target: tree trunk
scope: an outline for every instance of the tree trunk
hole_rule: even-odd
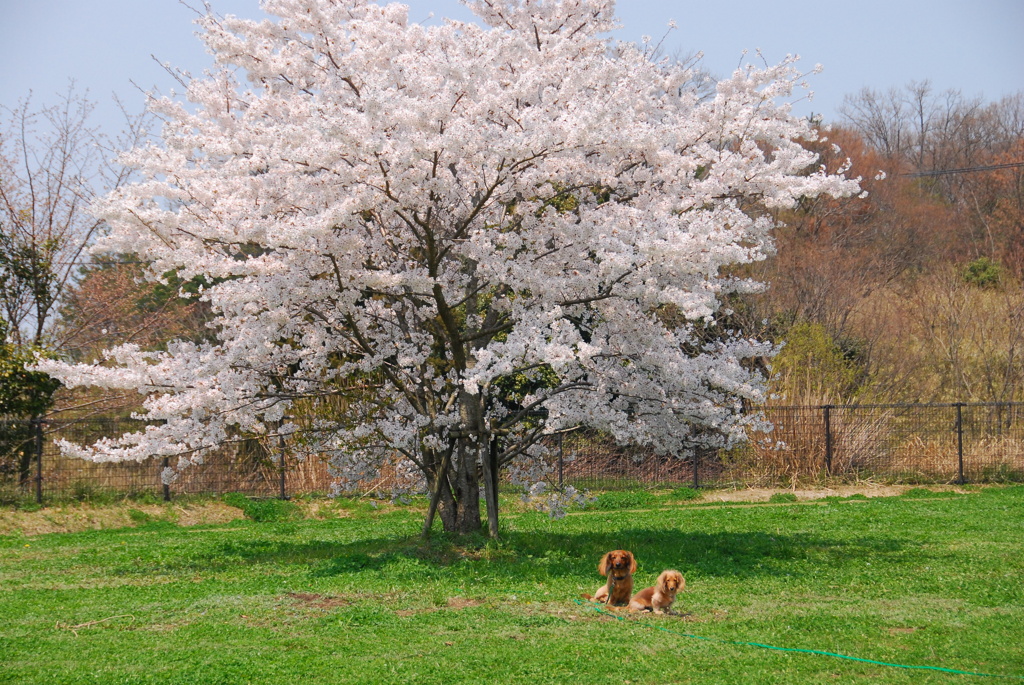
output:
[[[461,534],[480,533],[482,528],[480,513],[480,486],[481,474],[484,479],[489,535],[496,538],[498,534],[498,519],[497,482],[495,444],[490,441],[483,417],[482,396],[461,390],[459,394],[461,425],[452,438],[451,457],[443,459],[435,471],[431,464],[437,464],[436,454],[428,462],[426,476],[432,497],[423,529],[423,537],[429,536],[435,513],[439,514],[445,532]]]
[[[499,537],[498,523],[498,437],[494,437],[488,442],[486,451],[482,456],[483,476],[485,487],[485,497],[488,531],[490,537],[495,539]]]
[[[479,471],[477,467],[477,456],[478,450],[471,439],[460,438],[457,445],[453,450],[453,459],[444,459],[436,472],[426,474],[431,495],[431,499],[422,533],[423,537],[428,537],[433,524],[435,513],[440,517],[443,530],[447,533],[468,534],[480,532],[481,528],[479,496]]]
[[[424,452],[424,463],[428,466],[425,475],[431,497],[422,532],[422,537],[429,537],[435,516],[441,507],[441,501],[445,498],[445,505],[442,511],[449,512],[454,509],[449,504],[452,499],[447,476],[450,469],[451,450],[448,450],[438,464],[436,452]],[[444,524],[444,514],[442,514],[442,525],[447,531],[449,527]]]
[[[442,486],[439,507],[439,512],[442,523],[442,527],[445,532],[458,532],[458,500],[452,491],[447,478],[442,481]]]
[[[477,466],[479,446],[473,439],[461,438],[459,442],[458,452],[459,456],[456,489],[457,510],[456,515],[456,532],[463,534],[477,533],[481,531],[479,484],[479,472]]]

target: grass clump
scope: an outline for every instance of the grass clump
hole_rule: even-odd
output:
[[[598,510],[616,510],[646,508],[656,503],[657,497],[652,493],[645,490],[635,490],[633,491],[610,491],[600,493],[587,507]]]
[[[857,493],[847,496],[827,496],[819,499],[820,501],[828,503],[838,503],[854,501],[868,501],[870,498],[861,493]]]
[[[129,509],[127,513],[130,520],[137,525],[145,525],[157,520],[152,515],[137,509]]]
[[[902,494],[902,497],[910,499],[921,498],[929,498],[933,497],[937,494],[928,488],[913,488],[906,491]]]
[[[699,490],[689,487],[680,487],[674,489],[669,493],[668,498],[669,501],[693,501],[703,498],[703,493]]]
[[[287,500],[273,499],[256,499],[250,498],[240,493],[230,493],[223,496],[223,501],[227,504],[242,510],[246,518],[259,522],[276,522],[293,520],[301,518],[301,508],[295,503]]]
[[[769,499],[769,503],[794,503],[798,501],[797,497],[794,493],[784,492],[779,492],[771,495]]]

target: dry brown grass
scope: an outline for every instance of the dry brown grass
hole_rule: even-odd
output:
[[[138,526],[141,520],[167,521],[184,526],[225,523],[243,517],[242,511],[218,501],[200,503],[159,505],[131,503],[97,505],[81,503],[46,508],[35,511],[16,510],[4,508],[0,509],[0,535],[21,534],[31,536],[50,533],[64,533]]]
[[[765,432],[751,432],[749,443],[724,456],[726,472],[731,480],[755,486],[819,482],[828,477],[850,477],[869,469],[876,460],[879,447],[884,441],[892,416],[891,412],[877,411],[865,414],[834,409],[829,410],[829,433],[831,437],[831,450],[826,437],[824,405],[830,404],[828,395],[821,395],[814,404],[805,396],[800,398],[804,403],[799,406],[767,405],[765,415],[772,424],[772,430]]]

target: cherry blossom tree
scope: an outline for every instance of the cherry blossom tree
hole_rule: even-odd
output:
[[[295,446],[329,457],[343,482],[359,482],[387,464],[432,494],[425,532],[438,514],[446,531],[480,531],[482,486],[490,535],[498,533],[497,469],[535,479],[546,436],[582,424],[608,431],[619,440],[682,456],[699,444],[727,445],[744,438],[743,403],[762,400],[764,379],[746,362],[772,351],[769,345],[726,332],[708,337],[724,295],[758,290],[759,284],[730,276],[728,267],[763,259],[771,250],[772,211],[823,193],[839,197],[858,191],[857,181],[826,171],[803,145],[816,132],[785,103],[802,84],[795,58],[772,67],[740,69],[702,98],[687,67],[653,59],[646,47],[612,42],[613,0],[481,0],[467,3],[481,21],[427,27],[408,22],[407,7],[354,0],[265,0],[263,7],[277,22],[207,16],[199,21],[218,67],[188,83],[187,102],[160,98],[150,108],[165,121],[160,143],[129,151],[123,160],[142,178],[97,202],[94,210],[113,228],[100,249],[142,255],[156,275],[174,270],[183,280],[201,275],[210,286],[201,293],[215,314],[216,344],[173,343],[160,353],[124,345],[96,365],[38,364],[65,383],[136,389],[147,395],[145,416],[161,421],[138,434],[66,451],[99,461],[176,456],[178,469],[202,463],[202,454],[236,435],[287,435]]]

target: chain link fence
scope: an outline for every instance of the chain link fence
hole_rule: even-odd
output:
[[[128,419],[92,418],[72,421],[0,421],[0,501],[20,500],[30,496],[40,503],[47,499],[92,499],[102,496],[157,496],[169,501],[176,494],[217,494],[239,492],[258,497],[286,497],[297,494],[327,493],[331,486],[326,464],[316,460],[298,461],[288,455],[285,445],[268,446],[259,440],[241,440],[229,443],[206,455],[202,465],[179,471],[172,482],[164,482],[163,473],[176,459],[155,457],[139,462],[96,462],[64,456],[57,443],[62,440],[87,446],[103,438],[113,438],[145,428],[145,422]]]
[[[775,486],[832,479],[849,481],[868,480],[897,483],[949,483],[1024,482],[1024,403],[951,403],[929,404],[774,406],[762,410],[773,428],[767,432],[751,432],[748,443],[729,450],[696,450],[694,455],[682,458],[657,456],[642,449],[618,447],[608,436],[582,432],[566,435],[556,448],[559,454],[558,472],[562,483],[594,489],[618,488],[659,484],[700,486]]]
[[[623,489],[637,487],[771,486],[829,479],[914,483],[1024,482],[1024,403],[955,403],[945,404],[837,405],[765,408],[763,412],[773,427],[769,432],[751,433],[748,443],[730,450],[699,450],[685,457],[656,455],[644,448],[619,446],[608,435],[580,429],[551,439],[549,446],[553,484],[592,489]],[[99,463],[62,456],[56,442],[62,439],[81,444],[138,430],[145,424],[127,419],[90,419],[75,421],[0,421],[0,500],[90,499],[102,495],[125,496],[150,495],[170,500],[176,494],[239,492],[258,497],[282,497],[331,492],[332,481],[325,462],[315,459],[297,460],[289,454],[287,443],[269,445],[256,440],[239,440],[205,456],[204,465],[183,470],[173,482],[165,483],[161,476],[169,461],[158,457],[141,462]]]

